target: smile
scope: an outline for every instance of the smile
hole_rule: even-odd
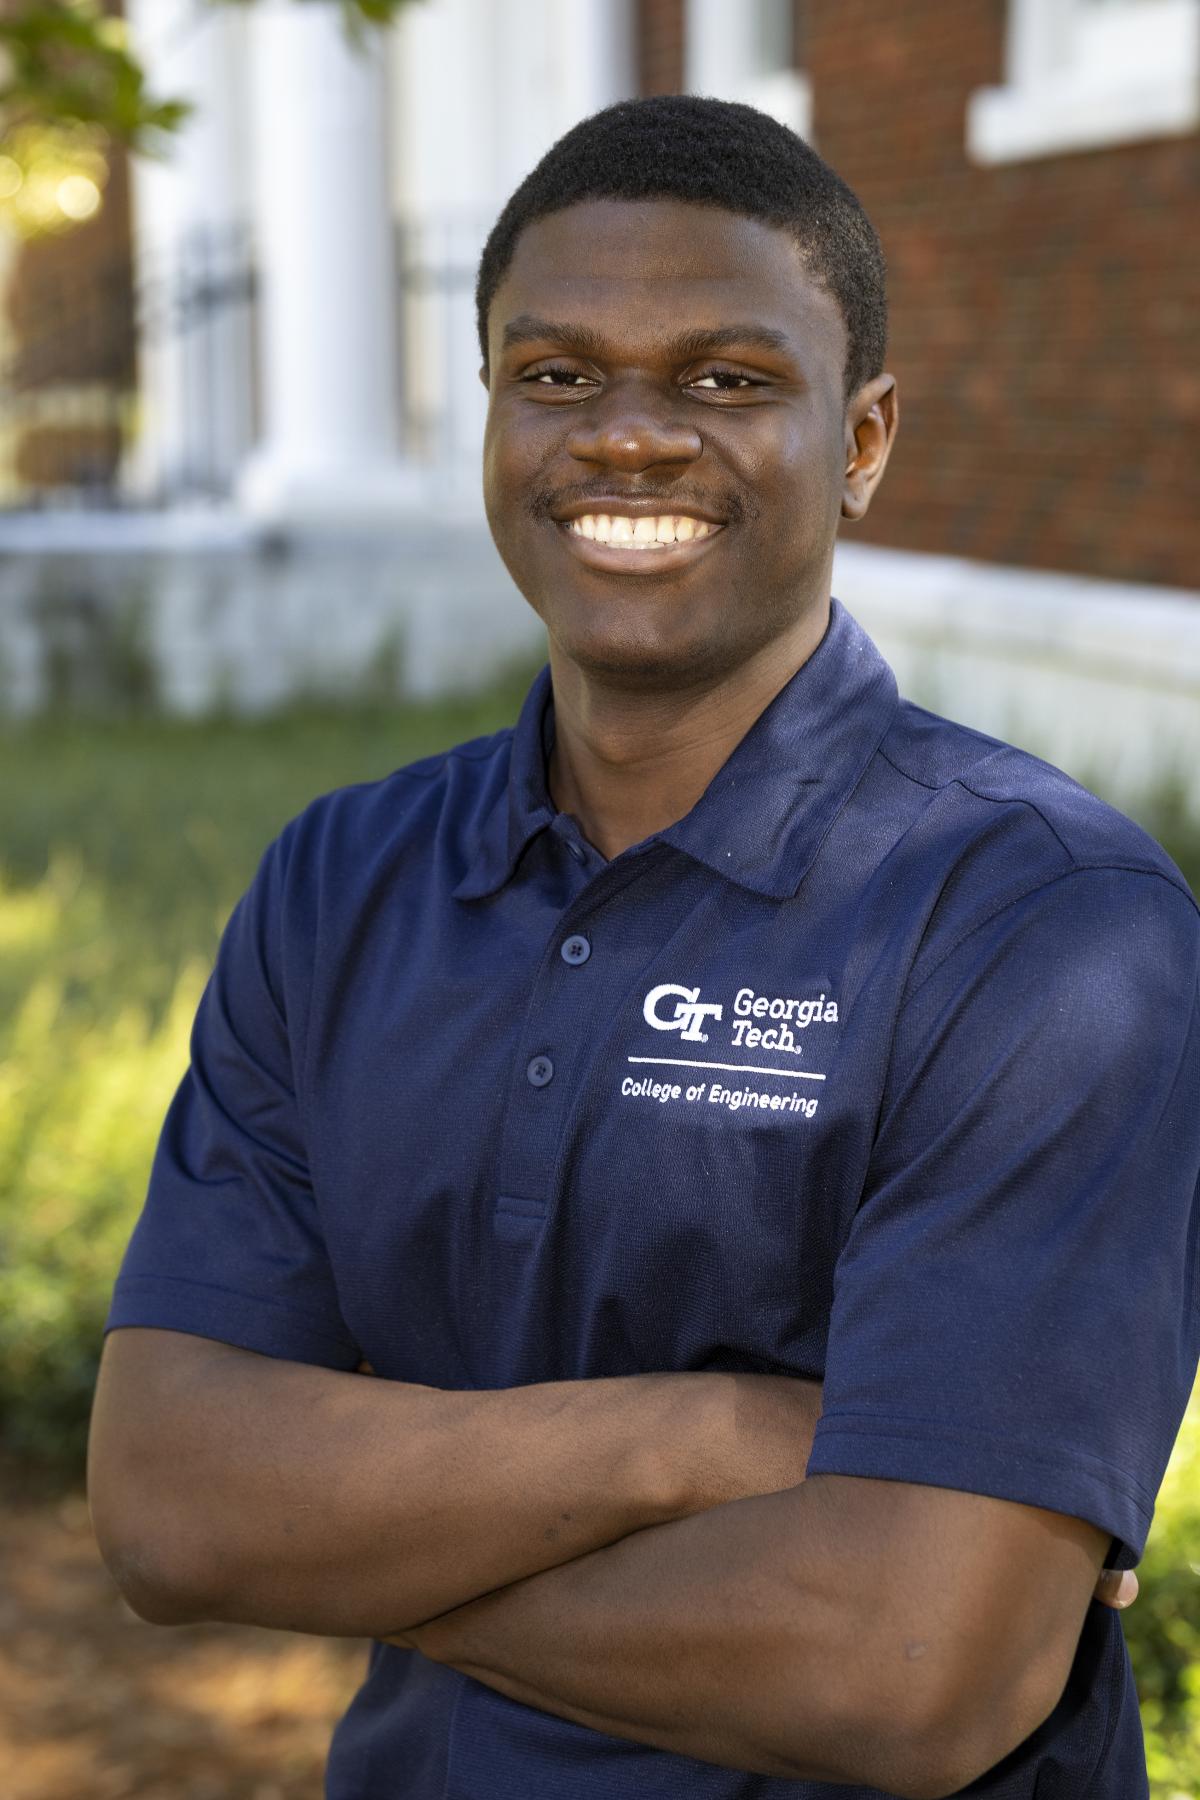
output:
[[[583,515],[565,522],[573,533],[599,543],[633,547],[655,547],[703,539],[722,527],[687,515],[665,515],[635,518],[627,515],[601,513]]]
[[[691,559],[708,548],[725,526],[688,515],[633,516],[614,513],[594,513],[556,522],[560,531],[568,540],[571,550],[584,561],[599,568],[620,567],[633,573],[674,566]]]

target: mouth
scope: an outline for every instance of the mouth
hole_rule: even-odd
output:
[[[630,573],[662,573],[686,564],[707,553],[726,526],[720,522],[682,514],[636,515],[613,512],[596,512],[555,520],[556,529],[566,538],[569,549],[583,562],[595,568]]]

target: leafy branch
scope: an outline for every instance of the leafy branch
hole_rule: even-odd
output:
[[[133,150],[153,149],[180,127],[192,110],[186,101],[151,94],[143,67],[130,47],[124,21],[106,14],[99,0],[0,0],[0,141],[20,125],[94,127]],[[358,37],[366,27],[384,27],[396,17],[405,0],[339,0],[348,30]],[[255,0],[197,0],[197,4],[253,4]]]
[[[0,49],[5,67],[0,78],[0,136],[6,137],[20,126],[91,126],[128,145],[140,147],[160,134],[176,131],[191,110],[184,101],[156,99],[149,93],[144,70],[126,46],[123,22],[105,17],[91,0],[25,0],[8,6],[0,20]]]

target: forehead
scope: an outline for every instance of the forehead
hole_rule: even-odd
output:
[[[840,373],[845,361],[846,335],[841,310],[833,296],[807,273],[800,248],[784,229],[718,207],[673,200],[626,201],[598,200],[581,203],[532,222],[521,233],[510,265],[494,296],[489,318],[489,343],[497,355],[506,322],[525,312],[562,324],[578,323],[646,352],[690,329],[719,329],[734,323],[760,326],[785,334],[797,354],[827,360]]]

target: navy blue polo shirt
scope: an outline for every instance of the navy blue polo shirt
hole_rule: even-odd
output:
[[[703,1368],[820,1377],[825,1401],[808,1470],[949,1486],[1078,1515],[1113,1536],[1122,1565],[1137,1560],[1200,1354],[1200,1043],[1198,911],[1178,870],[1143,832],[1045,763],[899,700],[891,670],[837,602],[823,644],[758,720],[687,817],[606,863],[549,800],[544,763],[554,721],[548,673],[537,678],[516,728],[317,801],[274,843],[228,925],[108,1324],[173,1328],[291,1359],[453,1389]],[[333,1800],[770,1800],[867,1791],[739,1774],[558,1721],[407,1651],[375,1645],[365,1683],[335,1735],[327,1780]],[[1064,1699],[1045,1725],[971,1790],[1000,1800],[1136,1800],[1147,1788],[1136,1702],[1119,1616],[1093,1602]]]

